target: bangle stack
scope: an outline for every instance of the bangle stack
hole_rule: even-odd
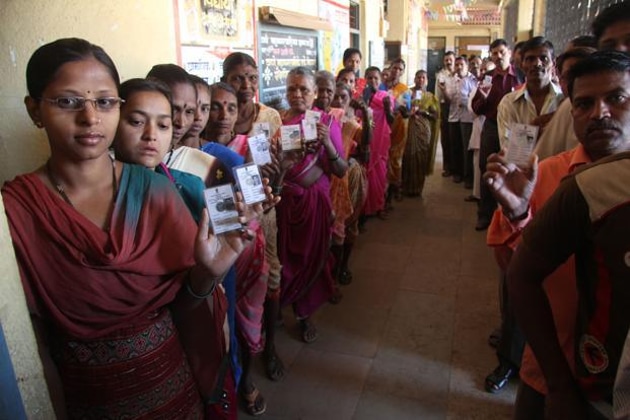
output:
[[[186,290],[188,294],[197,299],[204,299],[210,296],[214,291],[216,287],[216,282],[213,282],[211,289],[206,293],[202,295],[200,295],[194,292],[190,284],[190,280],[187,280],[185,286],[186,286]]]
[[[276,185],[272,187],[272,194],[276,196],[278,196],[282,194],[283,185]]]

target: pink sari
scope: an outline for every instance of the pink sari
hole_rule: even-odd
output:
[[[333,277],[331,271],[333,260],[330,250],[333,216],[330,195],[330,163],[324,149],[322,147],[317,154],[308,154],[285,174],[282,199],[277,207],[278,227],[278,252],[282,267],[281,305],[292,304],[297,317],[302,319],[310,316],[333,295]],[[301,186],[300,182],[314,164],[319,166],[325,171],[316,182],[307,188]],[[331,139],[339,154],[343,154],[340,125],[333,121],[330,130]],[[283,124],[299,124],[304,115],[285,120]],[[322,122],[326,125],[331,117],[323,113]]]
[[[238,333],[253,355],[259,353],[264,349],[264,340],[262,334],[262,327],[265,297],[267,292],[267,284],[269,268],[265,254],[265,236],[262,228],[258,220],[254,220],[249,223],[249,228],[255,231],[256,236],[254,242],[244,250],[235,263],[237,284],[236,320]],[[238,135],[226,146],[245,158],[246,163],[249,159],[249,149],[246,135]]]
[[[364,209],[365,215],[373,215],[385,208],[385,194],[387,187],[387,175],[389,152],[391,141],[391,129],[387,122],[385,110],[383,106],[383,99],[389,94],[384,91],[377,91],[371,99],[370,106],[373,112],[373,117],[374,127],[372,140],[370,144],[370,160],[367,166],[368,190],[368,194]]]

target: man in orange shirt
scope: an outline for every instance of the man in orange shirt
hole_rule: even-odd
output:
[[[563,178],[579,166],[627,149],[627,141],[620,141],[630,128],[618,114],[625,111],[614,112],[613,107],[623,108],[622,104],[610,105],[609,109],[602,107],[601,112],[581,113],[587,104],[625,92],[630,90],[628,74],[615,70],[614,63],[628,66],[629,56],[615,52],[599,52],[574,65],[572,72],[574,78],[569,83],[570,96],[573,103],[574,129],[580,144],[574,149],[546,159],[538,167],[537,158],[533,156],[530,168],[519,168],[507,161],[503,155],[491,155],[484,179],[502,207],[494,215],[488,234],[488,244],[496,248],[506,266],[511,252],[520,243],[522,230],[557,188]],[[571,258],[547,277],[543,285],[553,316],[558,343],[569,366],[574,367],[576,316],[578,304],[574,262]],[[548,392],[546,381],[529,347],[523,357],[521,371],[521,383],[516,404],[515,419],[542,418],[546,396]]]

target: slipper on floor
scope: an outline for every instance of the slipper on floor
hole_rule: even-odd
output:
[[[494,371],[485,378],[484,387],[487,392],[492,393],[497,393],[506,387],[510,379],[518,375],[518,370],[514,367],[508,364],[501,363]]]
[[[254,416],[259,416],[265,413],[266,409],[266,402],[257,387],[254,386],[253,390],[249,393],[240,392],[245,404],[245,410],[249,415]]]

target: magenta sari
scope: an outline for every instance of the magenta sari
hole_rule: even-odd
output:
[[[331,270],[333,261],[330,251],[333,217],[330,195],[330,162],[323,147],[315,154],[308,154],[285,174],[282,199],[277,207],[278,229],[278,253],[282,266],[281,294],[280,298],[282,306],[292,304],[297,317],[302,319],[310,316],[333,295],[333,278]],[[306,189],[299,183],[313,165],[319,166],[325,171],[316,182]],[[333,120],[330,130],[330,137],[339,154],[343,155],[340,125]],[[283,124],[300,124],[304,115],[284,120]],[[330,116],[323,114],[321,122],[328,125]]]
[[[368,190],[368,194],[364,209],[365,215],[374,215],[385,208],[385,194],[387,187],[387,172],[389,153],[391,142],[390,136],[392,132],[388,123],[387,123],[385,110],[383,106],[383,99],[389,94],[384,91],[377,91],[371,99],[370,106],[373,112],[373,120],[374,124],[373,135],[370,145],[370,160],[367,166]],[[392,98],[391,103],[395,103]]]

